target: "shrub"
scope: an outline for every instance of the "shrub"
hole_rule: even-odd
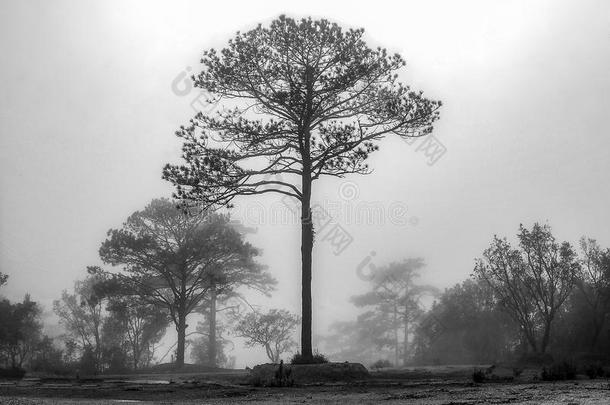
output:
[[[601,363],[591,363],[586,366],[585,366],[584,370],[585,374],[591,379],[594,379],[598,377],[603,377],[605,376],[605,372],[603,367],[602,367]]]
[[[0,378],[11,379],[22,379],[24,376],[26,372],[25,370],[21,368],[16,367],[14,368],[0,368]]]
[[[472,378],[473,382],[478,383],[482,383],[486,380],[486,376],[484,371],[480,369],[475,369],[472,375]]]
[[[371,365],[371,368],[375,369],[379,369],[392,367],[392,363],[389,360],[385,359],[382,359],[378,360]]]
[[[553,381],[574,379],[576,375],[576,367],[572,364],[566,361],[559,363],[554,363],[547,367],[543,367],[541,376],[542,380],[549,381]]]
[[[327,363],[329,362],[327,358],[322,354],[321,354],[317,352],[315,353],[314,353],[312,358],[307,358],[303,356],[299,353],[295,353],[291,360],[291,364],[318,364]]]
[[[517,366],[516,366],[512,368],[513,373],[513,377],[517,378],[518,377],[521,375],[524,370],[524,368]]]
[[[97,360],[95,354],[91,348],[87,347],[84,351],[79,361],[79,370],[76,374],[85,375],[96,375],[97,373],[98,365]]]

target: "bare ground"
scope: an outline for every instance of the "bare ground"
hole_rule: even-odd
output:
[[[286,388],[254,387],[241,384],[238,380],[246,375],[243,371],[229,375],[205,374],[164,376],[164,381],[152,380],[152,376],[131,376],[127,379],[113,379],[82,381],[25,380],[18,383],[0,383],[0,404],[22,405],[75,404],[111,404],[128,403],[151,404],[233,404],[245,402],[252,404],[290,404],[294,403],[319,404],[444,404],[610,404],[610,382],[604,379],[594,380],[581,379],[554,383],[534,381],[527,377],[511,382],[492,382],[475,384],[469,379],[472,368],[436,369],[373,373],[371,380],[346,383],[329,383]]]

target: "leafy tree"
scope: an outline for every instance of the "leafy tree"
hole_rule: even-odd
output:
[[[266,313],[251,312],[244,316],[239,321],[235,329],[235,335],[247,339],[246,344],[249,348],[259,345],[263,346],[269,359],[273,363],[278,363],[282,354],[290,350],[295,344],[292,336],[299,321],[298,317],[285,310],[272,309]]]
[[[390,55],[382,48],[372,49],[364,42],[364,29],[344,29],[326,20],[294,19],[281,16],[265,28],[261,25],[245,33],[239,33],[219,52],[212,48],[204,53],[202,58],[203,70],[195,79],[195,85],[212,94],[211,102],[227,101],[215,114],[198,113],[187,126],[182,126],[176,134],[184,140],[183,153],[186,165],[166,165],[162,176],[176,186],[175,196],[190,204],[199,204],[205,207],[230,205],[235,197],[273,192],[296,198],[301,204],[302,317],[301,352],[304,358],[312,358],[311,336],[312,308],[311,295],[312,253],[314,238],[311,204],[313,182],[323,176],[342,177],[351,173],[364,174],[371,173],[366,161],[384,136],[392,133],[405,138],[430,134],[441,103],[429,100],[399,82],[397,73],[406,63],[398,54]],[[334,241],[341,244],[340,233]]]
[[[42,337],[42,326],[39,320],[40,312],[40,308],[35,302],[31,301],[30,296],[26,295],[22,303],[11,304],[8,300],[0,300],[0,356],[4,358],[5,364],[9,363],[12,368],[20,368],[30,359],[34,352]]]
[[[607,326],[607,318],[610,311],[610,250],[601,248],[595,240],[583,237],[580,241],[581,252],[579,260],[581,265],[576,277],[576,286],[557,315],[556,321],[554,321],[553,336],[549,345],[549,350],[555,355],[572,357],[578,352],[578,361],[589,362],[605,359],[610,351],[610,331]]]
[[[358,307],[369,309],[358,317],[358,322],[364,325],[368,325],[367,329],[374,330],[374,340],[378,347],[388,346],[394,350],[396,365],[402,356],[403,365],[407,363],[409,355],[409,336],[412,332],[412,326],[422,314],[420,299],[425,295],[434,296],[439,292],[435,287],[428,285],[419,285],[415,284],[415,278],[419,276],[418,271],[425,266],[422,259],[418,258],[395,262],[383,267],[376,268],[368,277],[372,288],[367,293],[351,297],[354,304]]]
[[[153,305],[142,301],[137,296],[129,295],[115,295],[111,297],[107,308],[113,320],[119,325],[119,329],[122,334],[129,349],[133,370],[148,366],[154,355],[154,346],[161,340],[164,335],[169,322],[169,318],[166,313]]]
[[[477,259],[474,275],[477,279],[488,284],[501,304],[519,324],[526,339],[534,353],[544,354],[550,340],[552,324],[558,312],[572,291],[579,266],[576,255],[569,243],[565,242],[558,244],[552,234],[549,226],[535,223],[530,231],[521,224],[518,236],[519,249],[513,248],[507,240],[495,236],[491,246],[485,250],[481,259]]]
[[[210,318],[206,317],[203,322],[198,322],[196,331],[199,336],[191,341],[191,356],[196,364],[214,367],[230,368],[234,362],[234,357],[228,357],[226,353],[225,349],[231,342],[224,337],[227,328],[225,323],[214,320],[215,326],[213,335],[215,340],[214,344],[211,348],[210,341]]]
[[[506,313],[499,308],[492,291],[486,283],[473,280],[467,280],[445,291],[422,318],[416,330],[414,342],[416,350],[416,362],[423,364],[479,364],[508,359],[513,353],[516,343],[519,339],[518,327]]]
[[[317,337],[318,344],[323,348],[324,353],[328,353],[329,358],[339,360],[339,359],[366,364],[371,364],[381,358],[390,358],[396,354],[384,344],[380,344],[380,338],[378,331],[383,328],[377,323],[378,319],[374,318],[364,320],[360,318],[356,320],[344,321],[337,321],[330,325],[328,334]]]
[[[260,268],[253,258],[259,254],[253,246],[243,240],[241,235],[228,224],[228,218],[220,215],[203,213],[197,210],[184,211],[176,209],[175,204],[165,198],[152,201],[144,210],[136,212],[129,217],[120,230],[113,229],[108,232],[109,237],[100,247],[100,256],[105,263],[124,266],[124,272],[115,275],[129,288],[147,302],[164,309],[168,312],[178,334],[177,354],[176,363],[178,367],[183,366],[186,340],[187,318],[201,303],[209,292],[211,287],[209,276],[215,274],[217,268]]]
[[[64,359],[62,350],[56,346],[55,340],[45,335],[40,340],[32,357],[31,364],[31,370],[34,371],[45,372],[55,374],[62,374],[67,373],[70,371]]]
[[[105,296],[99,293],[97,285],[105,280],[104,276],[94,267],[88,267],[89,274],[85,280],[75,282],[73,294],[63,290],[61,299],[54,301],[53,307],[67,333],[66,340],[76,343],[81,354],[86,355],[87,361],[91,366],[87,368],[97,372],[102,372],[102,330],[105,319]]]
[[[1,272],[0,273],[0,287],[6,284],[8,280],[8,275]]]
[[[583,301],[586,305],[589,313],[588,320],[590,320],[590,324],[588,329],[592,332],[590,337],[589,350],[593,351],[597,348],[600,334],[602,331],[607,317],[610,312],[610,249],[602,250],[597,242],[593,239],[583,237],[580,241],[582,256],[581,254],[580,266],[576,281],[576,285]]]

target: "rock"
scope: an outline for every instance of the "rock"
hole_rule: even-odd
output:
[[[272,386],[316,383],[348,381],[367,379],[369,376],[368,370],[360,363],[346,363],[301,364],[297,365],[283,365],[283,374],[288,378],[284,378],[287,384],[282,384],[278,379],[279,364],[269,364],[257,365],[251,370],[248,383],[259,386]]]

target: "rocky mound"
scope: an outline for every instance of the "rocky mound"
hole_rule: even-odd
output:
[[[349,381],[367,379],[369,376],[368,370],[360,363],[346,363],[303,364],[291,365],[267,364],[257,365],[251,370],[249,380],[250,384],[258,386],[284,386],[296,384],[304,384],[330,382]]]

